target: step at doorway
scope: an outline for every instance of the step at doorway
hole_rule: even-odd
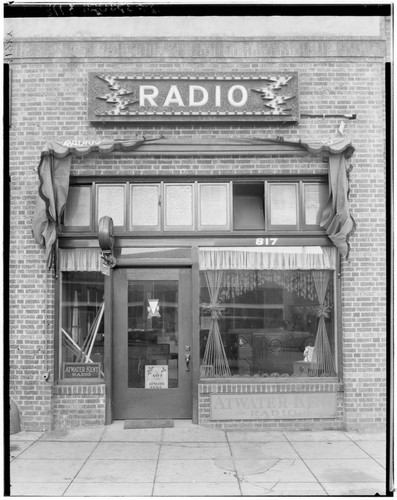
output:
[[[124,429],[139,429],[160,428],[174,428],[174,419],[126,419],[124,423]]]

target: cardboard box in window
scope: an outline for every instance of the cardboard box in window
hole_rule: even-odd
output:
[[[304,361],[295,361],[293,364],[293,374],[297,376],[307,376],[311,375],[311,373],[312,363]]]

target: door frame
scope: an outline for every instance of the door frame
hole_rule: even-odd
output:
[[[175,259],[167,258],[156,260],[155,264],[149,265],[146,259],[139,259],[128,256],[121,256],[117,258],[117,263],[115,269],[123,267],[132,268],[160,268],[186,267],[191,269],[191,277],[192,289],[191,293],[192,309],[192,353],[191,357],[192,409],[192,423],[198,424],[198,398],[199,364],[199,277],[198,245],[190,246],[191,254],[191,259]],[[114,392],[113,357],[114,359],[113,344],[114,340],[113,331],[114,301],[114,282],[113,269],[110,269],[109,275],[105,276],[105,318],[104,328],[105,332],[104,353],[105,397],[105,425],[109,425],[113,422]],[[152,247],[158,247],[154,243]]]
[[[186,370],[185,363],[185,346],[189,346],[190,355],[192,347],[191,304],[191,268],[184,267],[152,268],[120,268],[114,273],[115,293],[116,301],[114,311],[114,343],[113,348],[115,385],[114,390],[114,411],[116,419],[159,419],[163,418],[172,419],[192,419],[192,386],[191,382],[192,374],[191,369]],[[128,293],[131,284],[134,291],[136,281],[144,285],[137,298],[139,304],[137,314],[145,322],[147,317],[146,306],[142,309],[142,300],[146,303],[147,293],[152,297],[152,283],[162,283],[159,295],[166,302],[161,302],[160,307],[167,316],[166,303],[170,304],[169,317],[171,321],[176,320],[176,331],[176,345],[170,351],[178,354],[178,363],[170,363],[178,369],[176,374],[178,383],[164,390],[148,390],[144,384],[130,385],[131,381],[129,376],[131,367],[130,355],[134,358],[133,352],[142,351],[142,347],[132,347],[127,349],[127,329],[130,325],[127,318],[129,305]],[[164,289],[164,283],[168,283],[166,289],[173,291],[170,297]],[[150,354],[145,363],[151,365],[157,362],[151,362]],[[160,330],[156,330],[156,337],[161,341]],[[137,358],[134,363],[137,370]],[[162,364],[169,364],[162,360]]]

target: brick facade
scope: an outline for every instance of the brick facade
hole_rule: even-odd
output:
[[[298,124],[241,124],[148,125],[130,124],[92,125],[87,120],[87,76],[89,71],[137,73],[167,72],[254,73],[299,71],[300,114],[357,114],[357,120],[346,121],[345,135],[351,139],[357,151],[352,160],[350,207],[358,228],[351,241],[352,249],[349,262],[342,262],[342,311],[343,393],[339,393],[340,414],[336,422],[323,423],[325,427],[352,430],[383,428],[385,424],[386,372],[386,322],[385,133],[384,66],[386,54],[386,42],[384,35],[374,40],[353,39],[265,40],[110,40],[72,40],[66,41],[15,39],[13,52],[10,145],[10,394],[19,406],[23,430],[38,430],[104,422],[104,386],[89,387],[86,392],[54,385],[54,273],[45,271],[44,256],[32,238],[31,225],[38,185],[37,167],[42,146],[49,140],[97,139],[109,138],[123,140],[142,133],[178,139],[216,138],[220,140],[254,136],[295,138],[300,137],[321,140],[337,137],[341,117],[302,117]],[[328,166],[318,157],[243,157],[142,157],[131,155],[127,157],[93,155],[72,160],[72,175],[100,175],[139,176],[174,175],[325,174]],[[274,423],[274,428],[306,428],[307,423]],[[202,411],[208,389],[202,388]],[[273,427],[269,420],[262,426]],[[50,370],[48,381],[43,377]],[[87,408],[84,417],[81,408]]]
[[[94,425],[103,425],[105,422],[105,384],[91,384],[89,385],[60,385],[53,387],[53,429],[61,429]]]

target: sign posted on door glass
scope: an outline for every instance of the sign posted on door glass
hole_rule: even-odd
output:
[[[145,365],[145,389],[168,389],[168,365]]]

